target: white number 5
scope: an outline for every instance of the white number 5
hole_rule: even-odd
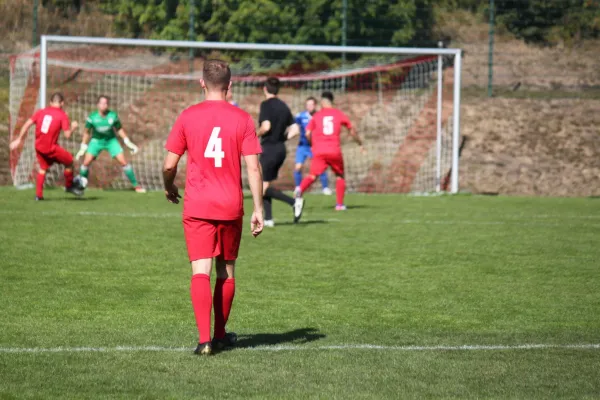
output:
[[[48,133],[51,123],[53,119],[51,115],[45,115],[42,122],[40,131],[42,132],[40,133],[46,134]]]
[[[221,127],[214,127],[213,129],[205,150],[204,155],[205,158],[214,158],[215,167],[218,168],[222,167],[222,159],[226,156],[222,149],[222,139],[218,137]]]
[[[323,119],[323,134],[326,135],[332,135],[334,132],[333,116],[325,116]]]

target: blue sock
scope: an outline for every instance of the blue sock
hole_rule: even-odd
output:
[[[320,180],[323,188],[328,188],[328,177],[327,172],[325,172],[320,176]]]
[[[296,187],[300,186],[302,179],[302,171],[300,170],[294,170],[294,175],[295,185]]]

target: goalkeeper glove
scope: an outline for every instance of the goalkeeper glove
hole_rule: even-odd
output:
[[[85,143],[81,143],[80,148],[75,158],[78,159],[82,157],[84,155],[88,148],[88,145]]]
[[[131,154],[136,154],[138,151],[139,150],[137,146],[134,143],[133,144],[127,136],[124,140],[124,144],[131,150]]]

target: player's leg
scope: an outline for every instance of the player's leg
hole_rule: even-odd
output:
[[[342,211],[347,209],[344,203],[346,185],[344,173],[344,164],[343,157],[340,153],[339,155],[332,156],[328,159],[328,163],[331,167],[336,176],[336,211]]]
[[[236,338],[235,334],[227,334],[225,327],[227,323],[231,310],[235,294],[235,260],[226,260],[220,256],[216,258],[216,267],[217,277],[215,286],[213,299],[214,317],[214,322],[213,347],[221,348],[233,345]]]
[[[192,274],[190,286],[190,295],[199,336],[198,345],[195,352],[200,355],[210,355],[212,351],[211,337],[210,336],[212,304],[212,297],[210,279],[213,257],[218,254],[217,226],[213,222],[205,220],[184,216],[183,222],[184,228],[184,233],[189,257],[192,267]]]
[[[110,154],[122,167],[124,173],[134,188],[137,193],[144,193],[147,191],[142,188],[139,184],[137,180],[132,166],[128,163],[123,153],[123,149],[116,138],[114,138],[109,140],[108,146],[108,150]]]
[[[266,188],[270,185],[270,182],[263,182],[263,198],[264,218],[265,216],[264,225],[266,227],[274,227],[274,224],[272,212],[272,198],[265,195]]]
[[[286,203],[292,207],[294,206],[294,199],[272,186],[272,182],[277,179],[279,170],[285,161],[286,151],[284,145],[276,147],[267,147],[260,159],[263,175],[263,205],[265,209],[265,226],[272,227],[274,224],[272,214],[272,198]]]
[[[53,152],[53,157],[56,161],[64,166],[65,191],[73,194],[77,196],[81,196],[83,194],[81,190],[73,186],[73,178],[74,180],[73,172],[74,162],[72,154],[60,146],[56,146]]]
[[[296,150],[295,160],[294,173],[294,177],[295,185],[296,189],[298,189],[302,180],[302,169],[305,162],[308,157],[307,147],[308,146],[298,146]],[[308,149],[310,152],[310,147]]]
[[[315,181],[317,176],[323,174],[327,167],[327,164],[323,155],[316,155],[312,160],[309,174],[303,179],[300,188],[298,195],[299,197],[303,195],[310,187]]]
[[[40,200],[44,200],[43,195],[43,189],[47,170],[51,166],[52,162],[50,158],[44,154],[36,152],[36,154],[39,166],[38,173],[36,177],[36,195],[35,199],[36,201]]]
[[[221,254],[216,258],[217,280],[215,287],[214,298],[213,302],[215,318],[214,338],[213,342],[216,348],[219,349],[234,345],[237,339],[237,335],[232,332],[226,332],[225,327],[229,318],[235,294],[235,263],[238,256],[242,233],[243,219],[241,218],[235,221],[229,221],[223,222],[219,225],[218,232]]]
[[[326,171],[320,175],[320,179],[322,187],[323,193],[325,195],[332,195],[332,192],[330,188],[329,190],[329,186],[328,175]]]
[[[82,163],[80,167],[79,174],[82,177],[87,181],[89,173],[89,168],[91,164],[104,149],[105,148],[104,144],[97,139],[93,138],[90,141]]]

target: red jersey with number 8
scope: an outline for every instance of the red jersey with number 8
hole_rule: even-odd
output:
[[[308,124],[306,130],[311,132],[311,141],[312,151],[314,155],[325,154],[337,154],[341,153],[341,127],[345,126],[350,129],[352,125],[347,115],[340,110],[335,108],[323,108],[312,116],[312,118]]]
[[[177,119],[169,135],[165,148],[170,152],[181,155],[187,151],[187,161],[186,182],[184,198],[184,216],[205,219],[226,221],[239,219],[243,214],[243,196],[241,182],[241,156],[261,154],[261,147],[256,134],[252,117],[246,112],[226,101],[211,101],[207,100],[184,110]]]
[[[61,130],[65,131],[69,129],[70,123],[68,116],[62,109],[55,107],[46,107],[35,112],[31,119],[36,124],[36,130],[35,149],[39,152],[45,154],[51,153],[57,144]]]

